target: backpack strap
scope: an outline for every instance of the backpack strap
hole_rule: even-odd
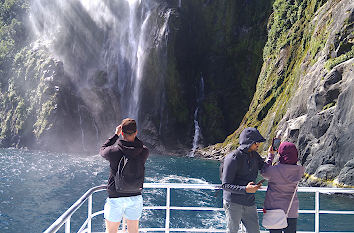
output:
[[[121,167],[120,174],[121,174],[128,161],[128,157],[127,159],[124,155],[121,157],[120,163],[119,161],[119,166],[123,159],[122,169]]]

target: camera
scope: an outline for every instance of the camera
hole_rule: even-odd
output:
[[[273,138],[272,143],[272,147],[274,151],[277,151],[279,147],[281,142],[279,138]]]

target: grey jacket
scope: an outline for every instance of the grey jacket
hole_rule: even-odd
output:
[[[265,166],[261,173],[263,177],[268,180],[268,186],[264,203],[264,209],[268,210],[273,209],[282,209],[286,213],[288,208],[297,183],[300,181],[304,173],[304,169],[301,165],[297,165],[283,164],[279,163],[274,166]],[[299,201],[296,193],[294,199],[290,209],[288,217],[291,218],[298,218]],[[268,160],[267,163],[272,162]]]
[[[222,176],[221,176],[223,192],[223,199],[227,201],[247,206],[255,205],[255,194],[251,193],[246,193],[246,187],[248,183],[252,181],[256,183],[256,181],[258,174],[258,170],[262,169],[265,164],[263,160],[257,152],[248,152],[249,147],[256,142],[261,142],[265,140],[258,131],[254,128],[247,128],[240,136],[240,145],[237,149],[226,155],[224,160],[223,167]]]

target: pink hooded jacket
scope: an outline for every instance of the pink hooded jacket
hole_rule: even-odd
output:
[[[280,163],[274,166],[265,166],[261,172],[262,176],[268,180],[268,186],[264,203],[264,210],[277,209],[282,209],[286,213],[297,184],[301,179],[304,173],[304,167],[296,164],[297,158],[297,152],[296,148],[294,144],[287,142],[285,142],[280,145],[279,149],[280,157]],[[299,202],[296,194],[288,215],[288,218],[297,218],[298,216]],[[268,156],[266,163],[271,165],[274,156]],[[287,164],[286,160],[287,161],[291,164]]]

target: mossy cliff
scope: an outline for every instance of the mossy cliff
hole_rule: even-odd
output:
[[[2,145],[7,145],[6,141],[11,141],[11,137],[16,137],[24,131],[26,113],[25,97],[17,96],[19,91],[17,87],[14,79],[10,80],[7,78],[13,73],[9,67],[11,67],[16,54],[18,52],[25,42],[26,32],[23,20],[26,14],[28,7],[28,2],[24,1],[4,1],[0,3],[0,36],[1,40],[0,47],[0,86],[1,90],[0,97],[1,105],[0,109],[1,123],[1,132],[0,136]],[[18,138],[13,140],[18,141]]]
[[[77,97],[72,94],[72,90],[66,88],[70,82],[64,73],[63,63],[50,57],[48,50],[45,46],[37,45],[22,48],[14,57],[11,71],[6,82],[2,87],[2,91],[0,97],[2,107],[0,111],[1,120],[1,133],[0,137],[2,146],[26,147],[60,151],[73,151],[71,147],[75,144],[81,145],[81,139],[79,123],[79,115],[75,107],[78,103]]]
[[[220,158],[229,151],[237,147],[239,134],[247,126],[257,127],[268,140],[263,146],[263,150],[267,149],[271,140],[277,133],[284,140],[292,141],[297,144],[300,152],[300,160],[306,167],[306,173],[312,177],[308,182],[314,185],[328,184],[322,180],[331,180],[335,183],[354,186],[354,171],[353,162],[354,140],[353,136],[354,128],[353,92],[354,84],[353,76],[354,60],[354,17],[352,1],[293,1],[275,0],[273,7],[273,12],[268,22],[268,40],[263,52],[263,67],[257,83],[256,91],[248,111],[238,129],[222,143],[208,148],[201,153],[205,156],[211,155]],[[319,177],[318,181],[314,181],[313,177]]]
[[[153,52],[145,67],[147,77],[143,86],[144,96],[142,100],[143,113],[150,112],[151,120],[156,129],[150,132],[159,132],[159,140],[171,150],[180,147],[191,148],[194,131],[194,114],[198,104],[201,77],[204,81],[204,94],[203,99],[199,101],[198,119],[202,138],[199,143],[206,145],[221,141],[229,134],[234,131],[242,119],[247,110],[254,92],[256,83],[262,64],[262,53],[266,40],[266,23],[271,11],[272,1],[209,1],[195,0],[193,1],[182,1],[181,7],[177,6],[178,1],[170,1],[168,6],[172,10],[168,25],[168,33],[165,50]],[[147,118],[145,113],[141,118]],[[157,80],[164,80],[160,84]],[[161,89],[155,88],[162,85]]]
[[[1,21],[0,71],[1,75],[0,114],[1,121],[0,130],[0,146],[5,147],[24,147],[60,151],[96,151],[100,142],[100,132],[112,131],[112,122],[117,122],[120,116],[117,110],[116,104],[119,97],[107,85],[107,73],[98,71],[87,81],[90,85],[82,84],[87,82],[82,78],[87,70],[83,69],[84,64],[88,67],[97,61],[95,55],[99,52],[93,50],[94,47],[81,42],[95,43],[89,39],[101,40],[100,32],[86,14],[82,19],[83,25],[85,22],[89,32],[99,34],[86,38],[87,34],[92,35],[85,31],[78,33],[68,17],[67,33],[62,33],[53,43],[62,54],[52,55],[53,48],[34,37],[27,24],[30,6],[29,1],[23,0],[16,1],[6,1],[0,5]],[[110,106],[112,115],[100,115],[103,105]],[[58,55],[70,57],[64,61],[58,59]],[[81,9],[73,3],[75,9]],[[95,105],[87,104],[95,101]],[[74,71],[78,75],[71,75]]]

